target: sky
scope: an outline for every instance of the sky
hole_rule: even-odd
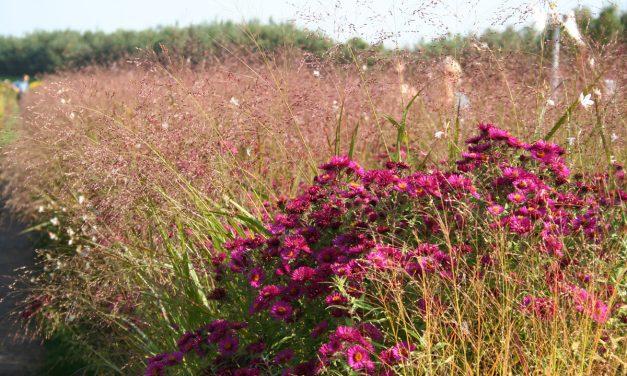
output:
[[[183,26],[197,23],[228,20],[243,21],[254,19],[265,21],[269,20],[291,22],[310,29],[320,31],[338,40],[359,36],[371,42],[383,41],[387,45],[405,46],[417,42],[422,38],[429,39],[443,35],[447,32],[456,33],[480,32],[488,27],[500,29],[509,24],[520,26],[533,23],[532,9],[546,8],[545,0],[0,0],[0,35],[20,35],[37,30],[56,30],[60,29],[113,31],[119,29],[139,29],[177,24]],[[627,0],[556,0],[559,11],[565,11],[581,6],[587,6],[595,12],[608,4],[615,4],[627,11]]]

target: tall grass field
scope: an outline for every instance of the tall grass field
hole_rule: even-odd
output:
[[[0,97],[2,125],[0,169],[7,205],[47,239],[38,252],[38,271],[28,272],[18,283],[26,297],[15,318],[37,330],[33,335],[64,340],[62,359],[77,366],[74,375],[624,375],[627,371],[627,226],[625,180],[625,45],[622,38],[583,47],[564,37],[557,87],[548,44],[533,50],[502,50],[477,42],[442,54],[341,46],[340,54],[316,53],[287,46],[264,48],[253,33],[244,49],[219,44],[220,54],[200,64],[168,51],[50,73],[17,104],[8,92]]]

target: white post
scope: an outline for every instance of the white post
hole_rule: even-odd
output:
[[[560,85],[559,66],[560,44],[560,34],[561,24],[555,24],[553,34],[552,40],[553,44],[552,65],[552,70],[551,83],[552,93],[551,97],[555,99],[557,87]]]

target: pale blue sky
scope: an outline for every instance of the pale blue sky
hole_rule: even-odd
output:
[[[255,18],[265,22],[271,17],[277,21],[289,21],[308,28],[321,30],[331,36],[341,40],[357,35],[372,41],[385,39],[387,44],[411,44],[421,37],[428,38],[441,35],[446,32],[479,32],[489,26],[500,28],[505,24],[530,24],[533,17],[527,11],[535,4],[543,4],[543,0],[172,0],[0,0],[0,35],[20,35],[35,30],[48,30],[63,29],[112,31],[118,29],[139,29],[161,25],[185,25],[207,21],[222,20],[242,21]],[[627,0],[556,0],[561,11],[585,5],[596,11],[607,4],[617,4],[623,9],[627,9]]]

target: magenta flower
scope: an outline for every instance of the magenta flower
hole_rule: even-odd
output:
[[[265,276],[262,268],[258,267],[255,267],[250,271],[249,276],[249,282],[252,287],[257,288],[261,287],[262,284],[265,278]]]
[[[333,338],[338,340],[353,343],[359,343],[364,339],[358,329],[348,326],[338,326],[335,331],[332,335]]]
[[[526,200],[526,198],[524,194],[520,192],[514,192],[507,195],[508,200],[512,202],[517,204],[521,204],[525,202]]]
[[[370,371],[374,369],[374,364],[371,359],[369,353],[366,349],[359,345],[355,345],[348,348],[347,353],[347,360],[350,367],[355,370],[363,370]]]
[[[218,343],[218,348],[220,355],[225,356],[230,356],[236,353],[238,348],[239,343],[237,338],[231,335],[227,335],[221,339]]]
[[[259,341],[250,344],[246,347],[246,351],[251,354],[254,354],[261,353],[266,349],[266,345],[263,341]]]
[[[274,358],[273,361],[278,364],[283,364],[289,362],[294,356],[294,352],[293,350],[288,348],[289,349],[280,350]]]
[[[504,210],[503,206],[497,204],[493,204],[489,206],[488,205],[487,211],[491,214],[496,216],[501,214]]]
[[[311,332],[310,336],[313,338],[317,338],[328,329],[328,323],[325,319],[315,326]]]
[[[606,304],[595,296],[584,289],[576,286],[569,286],[569,288],[575,307],[578,311],[586,314],[594,321],[601,324],[606,322],[609,318],[609,310]]]
[[[274,318],[278,320],[282,320],[287,321],[291,317],[293,310],[292,306],[288,303],[283,301],[277,301],[272,307],[270,311],[270,315]]]
[[[348,299],[338,292],[333,292],[325,298],[325,302],[330,306],[335,306],[340,305],[345,303],[349,300]]]
[[[394,358],[397,362],[409,358],[410,353],[415,350],[415,346],[406,342],[407,341],[403,341],[398,343],[390,350],[392,350],[392,354]]]

